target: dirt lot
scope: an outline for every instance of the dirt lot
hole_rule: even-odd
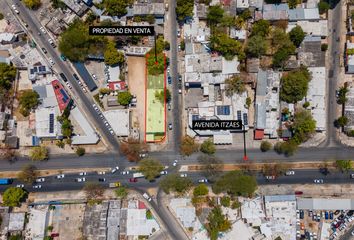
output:
[[[85,204],[69,204],[67,205],[57,205],[52,215],[52,220],[53,232],[59,233],[59,237],[56,239],[63,240],[72,239],[74,240],[82,238],[82,228],[84,212],[85,208]]]
[[[130,92],[137,97],[137,105],[135,109],[133,107],[132,116],[132,127],[140,129],[140,139],[144,139],[144,135],[145,113],[145,57],[134,57],[130,56],[127,58],[128,68],[128,84]]]

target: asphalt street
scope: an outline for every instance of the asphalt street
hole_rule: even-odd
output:
[[[110,134],[108,130],[92,106],[93,103],[83,91],[78,83],[73,77],[73,70],[69,66],[69,62],[63,62],[60,58],[58,51],[52,47],[48,41],[50,37],[48,34],[43,34],[39,35],[38,33],[41,33],[40,27],[41,27],[40,23],[35,16],[35,13],[23,6],[22,2],[18,0],[13,0],[12,2],[8,1],[9,6],[12,4],[16,4],[18,9],[20,12],[19,17],[28,24],[27,28],[28,32],[34,39],[39,49],[43,47],[49,52],[46,54],[48,58],[52,58],[55,63],[53,68],[59,72],[57,73],[64,73],[75,91],[76,95],[79,99],[79,101],[75,103],[80,105],[80,107],[84,109],[86,114],[88,114],[94,125],[99,131],[100,136],[105,138],[106,142],[112,147],[112,149],[118,152],[119,148],[118,143],[116,138]],[[63,81],[59,78],[58,76],[58,80]]]

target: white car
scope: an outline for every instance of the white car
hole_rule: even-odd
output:
[[[14,5],[11,5],[12,9],[16,10],[14,9],[16,9],[16,5],[12,4]]]
[[[87,91],[85,87],[82,87],[82,89],[86,94],[87,92]]]
[[[111,135],[115,136],[114,135],[114,131],[112,130],[108,131],[112,134]]]
[[[111,170],[111,173],[115,173],[118,169],[119,171],[119,167],[117,166]]]
[[[180,177],[184,177],[182,178],[187,177],[187,174],[186,173],[182,173],[181,175],[180,173]]]
[[[16,187],[19,188],[24,188],[24,184],[17,184]]]
[[[122,175],[126,175],[129,174],[129,171],[122,171],[121,173]]]
[[[144,193],[143,196],[146,200],[150,202],[152,199],[147,193]]]
[[[36,189],[40,189],[41,187],[41,185],[33,185],[33,188]]]
[[[45,27],[40,27],[40,29],[44,35],[45,34],[47,33],[45,29],[43,28]]]
[[[98,175],[105,175],[107,173],[104,171],[100,171],[102,172],[98,172]]]
[[[44,182],[45,180],[45,178],[38,178],[34,181],[37,182]]]
[[[147,153],[140,153],[139,156],[140,158],[144,158],[147,157]]]
[[[97,76],[94,74],[92,74],[93,79],[96,80],[97,80]]]
[[[82,178],[77,178],[77,182],[85,182],[86,180],[84,177]]]
[[[62,179],[66,176],[63,174],[59,174],[61,175],[57,175],[56,178],[58,179]]]
[[[68,83],[70,82],[66,82],[67,87],[70,89],[72,89],[72,86]]]
[[[354,236],[354,231],[353,232],[352,230],[351,235]]]
[[[49,61],[51,65],[54,65],[55,63],[51,57],[49,60]]]
[[[78,174],[81,176],[86,176],[87,174],[87,172],[82,172]]]
[[[208,179],[201,179],[197,181],[200,183],[207,183],[208,181]]]
[[[323,183],[323,179],[315,179],[314,182],[315,183],[319,184]]]
[[[178,162],[178,160],[174,160],[173,165],[174,166],[176,166]]]
[[[290,176],[291,175],[295,175],[295,172],[293,171],[286,171],[285,175]]]
[[[161,170],[160,175],[167,175],[168,172],[166,171],[162,171]]]
[[[17,14],[21,13],[16,9],[14,10],[16,14]]]

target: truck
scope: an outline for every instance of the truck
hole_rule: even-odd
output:
[[[115,183],[110,183],[109,186],[111,188],[120,187],[121,185],[121,183],[119,182],[113,182]]]
[[[133,173],[133,178],[141,178],[145,176],[140,172],[135,172],[137,173]]]
[[[0,178],[0,185],[8,185],[12,183],[12,179],[6,178]]]

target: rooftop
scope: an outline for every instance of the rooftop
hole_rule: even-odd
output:
[[[95,131],[87,120],[87,118],[83,116],[82,112],[76,107],[77,108],[72,109],[70,114],[80,126],[81,129],[83,130],[85,135],[82,136],[78,135],[72,137],[72,144],[74,145],[87,144],[95,144],[99,141],[99,137],[97,135]]]
[[[354,199],[341,199],[333,198],[329,199],[325,198],[299,198],[298,197],[297,202],[298,209],[309,210],[343,210],[354,209]]]
[[[47,225],[49,215],[48,214],[48,206],[39,206],[37,207],[33,207],[29,209],[29,220],[27,224],[26,223],[27,236],[32,240],[42,240],[45,236],[45,229]]]
[[[11,231],[22,231],[24,229],[25,219],[25,213],[19,212],[14,212],[10,213],[10,214],[8,230]]]
[[[115,109],[117,110],[113,110],[105,111],[104,114],[105,117],[111,126],[114,132],[117,136],[129,136],[130,128],[130,114],[129,109]]]

